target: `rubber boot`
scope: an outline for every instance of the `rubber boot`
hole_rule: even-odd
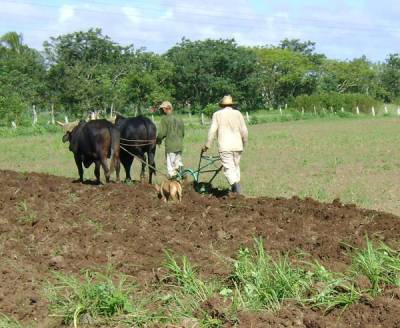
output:
[[[238,183],[234,183],[231,187],[231,191],[234,193],[238,194],[238,196],[241,192],[240,184]]]
[[[236,192],[239,196],[241,193],[241,187],[239,182],[237,183],[236,184]]]

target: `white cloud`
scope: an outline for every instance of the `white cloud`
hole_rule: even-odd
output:
[[[139,24],[141,20],[141,13],[137,8],[131,7],[124,7],[122,8],[122,12],[128,19],[128,20],[135,24]]]
[[[317,42],[317,50],[335,58],[352,58],[365,54],[373,60],[384,59],[388,53],[399,51],[395,48],[400,41],[400,30],[397,23],[397,18],[400,13],[400,6],[396,5],[398,0],[382,0],[378,3],[372,0],[361,2],[333,0],[328,3],[314,0],[295,1],[291,0],[272,1],[262,8],[251,6],[252,1],[244,0],[236,0],[234,7],[231,0],[193,0],[189,2],[183,2],[179,0],[149,0],[145,3],[141,2],[136,6],[132,4],[123,6],[119,0],[105,4],[73,0],[67,4],[58,6],[51,2],[45,3],[27,4],[1,1],[0,18],[0,34],[12,30],[23,33],[25,41],[30,45],[40,49],[42,42],[53,36],[94,27],[99,27],[115,41],[124,44],[133,44],[137,47],[144,46],[153,51],[162,52],[168,49],[184,36],[192,40],[208,38],[235,38],[239,44],[250,45],[276,44],[284,38],[296,38]]]
[[[59,10],[59,14],[58,21],[61,23],[63,23],[69,20],[74,17],[75,13],[74,6],[68,5],[62,5],[60,9]]]

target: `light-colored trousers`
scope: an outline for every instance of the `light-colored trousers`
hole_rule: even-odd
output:
[[[174,152],[172,153],[166,153],[166,158],[167,166],[168,176],[171,177],[175,176],[178,172],[177,172],[180,166],[183,166],[182,157],[182,152]]]
[[[241,151],[224,151],[219,153],[222,165],[223,165],[224,173],[230,185],[240,182],[240,165]]]

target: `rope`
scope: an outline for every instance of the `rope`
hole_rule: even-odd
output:
[[[158,170],[153,166],[148,163],[147,163],[144,161],[139,157],[135,155],[122,146],[120,144],[120,148],[127,152],[127,153],[133,157],[135,157],[144,164],[148,166],[150,168],[152,168],[157,174],[157,172],[164,176],[168,179],[169,177],[168,175],[163,173]]]
[[[157,140],[155,139],[148,139],[144,140],[138,139],[129,139],[121,138],[120,136],[120,140],[131,142],[150,142],[148,141],[154,142]]]
[[[126,146],[129,147],[139,147],[144,146],[153,145],[153,142],[145,143],[137,144],[121,143],[120,141],[120,145]]]

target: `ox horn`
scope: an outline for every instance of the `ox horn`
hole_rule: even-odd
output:
[[[56,123],[60,126],[64,127],[64,123],[60,122],[61,121],[56,121]]]

